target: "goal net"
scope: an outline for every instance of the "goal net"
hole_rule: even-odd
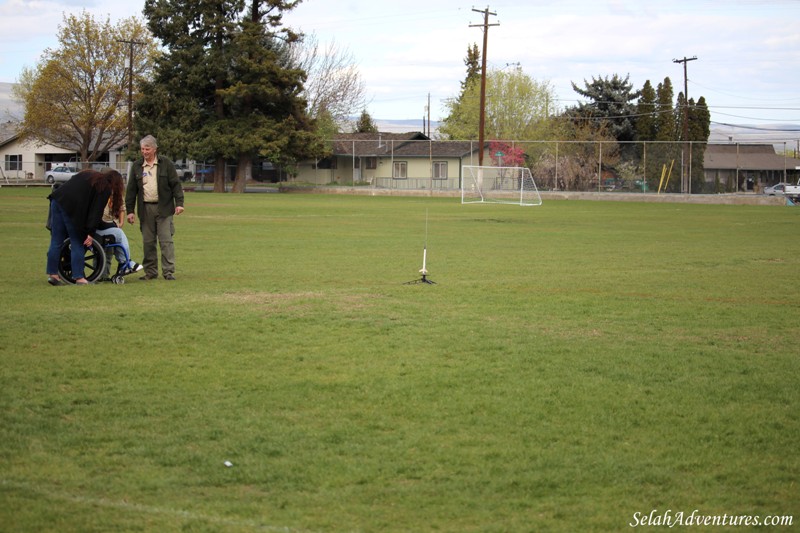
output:
[[[524,167],[464,166],[464,174],[462,179],[461,194],[462,204],[471,203],[493,203],[514,204],[524,206],[537,206],[542,204],[541,197],[529,169]]]

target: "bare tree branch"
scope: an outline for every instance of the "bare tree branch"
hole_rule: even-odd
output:
[[[327,112],[341,126],[351,122],[353,117],[358,115],[367,106],[365,84],[362,80],[353,55],[349,50],[340,48],[334,41],[322,46],[314,34],[304,35],[303,41],[292,48],[292,60],[296,65],[308,73],[303,95],[307,101],[309,114],[316,118]]]

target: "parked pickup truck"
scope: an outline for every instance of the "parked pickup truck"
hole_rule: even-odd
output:
[[[791,199],[794,201],[800,200],[800,181],[799,179],[797,185],[792,185],[788,184],[785,186],[784,193],[786,197]]]

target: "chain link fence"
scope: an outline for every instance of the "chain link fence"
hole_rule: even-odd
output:
[[[485,153],[483,166],[525,166],[529,168],[538,188],[544,191],[710,194],[748,192],[761,192],[765,187],[781,182],[796,182],[800,176],[800,160],[795,152],[778,148],[795,145],[795,141],[741,144],[735,143],[661,142],[559,141],[504,141]],[[337,140],[334,156],[317,162],[309,169],[300,168],[294,180],[315,185],[360,187],[400,190],[459,190],[465,165],[478,165],[478,143],[469,141],[386,140],[382,142],[358,140]],[[505,147],[494,152],[498,145]]]
[[[504,160],[502,152],[486,153],[483,164],[487,166],[525,166],[529,168],[539,190],[552,191],[708,194],[749,192],[760,193],[768,186],[783,182],[797,183],[800,176],[800,159],[796,150],[786,148],[800,145],[797,139],[764,143],[714,143],[574,141],[503,141],[508,150],[521,155],[523,163]],[[261,161],[251,169],[252,183],[292,183],[296,185],[372,188],[376,189],[454,191],[460,190],[464,165],[478,165],[477,141],[396,140],[340,141],[334,155],[327,159],[302,162],[292,168],[282,169]],[[131,163],[124,161],[110,163],[41,162],[6,156],[0,171],[0,185],[43,185],[66,180],[75,172],[84,168],[114,168],[126,177]],[[182,182],[200,189],[213,187],[214,164],[178,160],[175,165]],[[225,183],[231,183],[236,175],[236,165],[228,163],[224,166]]]

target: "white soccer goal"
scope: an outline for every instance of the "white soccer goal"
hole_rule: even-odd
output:
[[[542,204],[542,200],[529,168],[521,167],[463,166],[464,172],[462,180],[461,193],[462,204],[471,203],[495,203],[514,204],[524,206],[537,206]]]

